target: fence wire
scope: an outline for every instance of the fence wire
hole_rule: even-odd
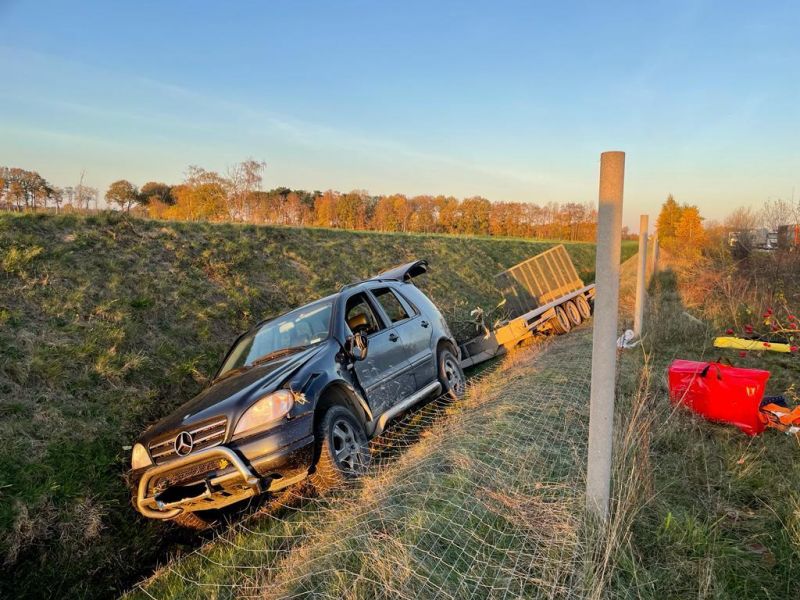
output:
[[[469,379],[467,398],[456,402],[444,395],[403,416],[371,444],[372,463],[367,476],[319,494],[308,484],[291,488],[192,553],[165,566],[131,593],[142,598],[513,598],[526,597],[561,598],[581,596],[577,579],[581,558],[579,535],[586,450],[592,330],[587,327],[509,356],[497,366]]]

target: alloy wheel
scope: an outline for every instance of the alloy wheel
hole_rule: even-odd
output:
[[[453,359],[448,355],[444,363],[444,371],[445,377],[448,383],[449,390],[453,391],[457,396],[461,396],[465,390],[465,382],[461,371]]]
[[[353,473],[360,473],[364,471],[366,463],[364,454],[366,450],[364,441],[359,440],[352,424],[347,420],[343,418],[339,418],[333,423],[331,431],[331,441],[333,448],[334,458],[338,467],[344,472]]]

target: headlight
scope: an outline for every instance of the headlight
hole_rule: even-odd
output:
[[[137,442],[132,448],[131,465],[133,469],[139,469],[151,465],[152,461],[149,456],[147,451],[143,445]]]
[[[236,425],[234,432],[235,435],[263,426],[279,419],[286,415],[292,409],[294,402],[294,394],[289,390],[283,389],[272,393],[260,399],[247,409]]]

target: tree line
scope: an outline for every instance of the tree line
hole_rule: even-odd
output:
[[[15,167],[8,167],[0,166],[0,208],[16,210],[31,210],[53,208],[58,211],[64,206],[88,210],[93,208],[97,209],[98,196],[98,189],[84,184],[82,173],[78,184],[74,186],[60,187],[54,186],[37,172]]]
[[[309,226],[390,232],[445,233],[591,241],[595,238],[597,213],[592,204],[550,202],[544,205],[524,202],[494,202],[479,196],[462,199],[441,195],[374,195],[358,190],[349,192],[293,190],[285,187],[262,191],[265,162],[246,160],[231,167],[224,175],[195,166],[189,166],[182,182],[177,184],[150,181],[140,187],[126,179],[113,182],[103,195],[110,206],[135,214],[160,219],[199,221],[221,221],[294,226]],[[55,188],[36,173],[13,168],[1,168],[0,173],[0,205],[21,209],[53,208],[57,210],[90,209],[93,198],[96,208],[97,191],[81,183],[73,188]]]
[[[544,206],[521,202],[493,202],[478,196],[460,200],[451,196],[431,195],[406,196],[402,194],[374,195],[358,190],[349,192],[293,190],[284,186],[266,191],[261,189],[265,163],[249,160],[236,165],[224,175],[194,166],[188,168],[184,181],[176,185],[149,181],[140,188],[125,180],[113,182],[105,198],[119,207],[159,219],[224,221],[295,226],[310,226],[390,232],[420,232],[546,238],[589,241],[595,239],[596,211],[592,205],[575,203],[550,203]]]

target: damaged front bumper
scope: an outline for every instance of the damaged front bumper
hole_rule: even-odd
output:
[[[136,502],[138,510],[146,517],[162,519],[173,518],[182,512],[187,504],[192,504],[213,498],[213,490],[220,487],[223,482],[235,483],[240,490],[239,496],[243,498],[262,492],[260,480],[246,464],[229,448],[222,446],[216,446],[152,468],[145,472],[139,482]],[[185,489],[185,497],[180,496],[180,489],[176,487],[165,487],[162,492],[151,495],[150,482],[159,475],[166,474],[191,465],[208,463],[209,459],[217,459],[223,471],[229,464],[235,467],[233,471],[192,484],[178,487]]]
[[[201,450],[160,465],[151,466],[132,474],[135,508],[146,517],[157,519],[171,519],[182,513],[220,508],[265,492],[277,491],[306,478],[313,456],[313,437],[311,433],[311,420],[301,418],[287,423],[282,427],[251,437]]]

